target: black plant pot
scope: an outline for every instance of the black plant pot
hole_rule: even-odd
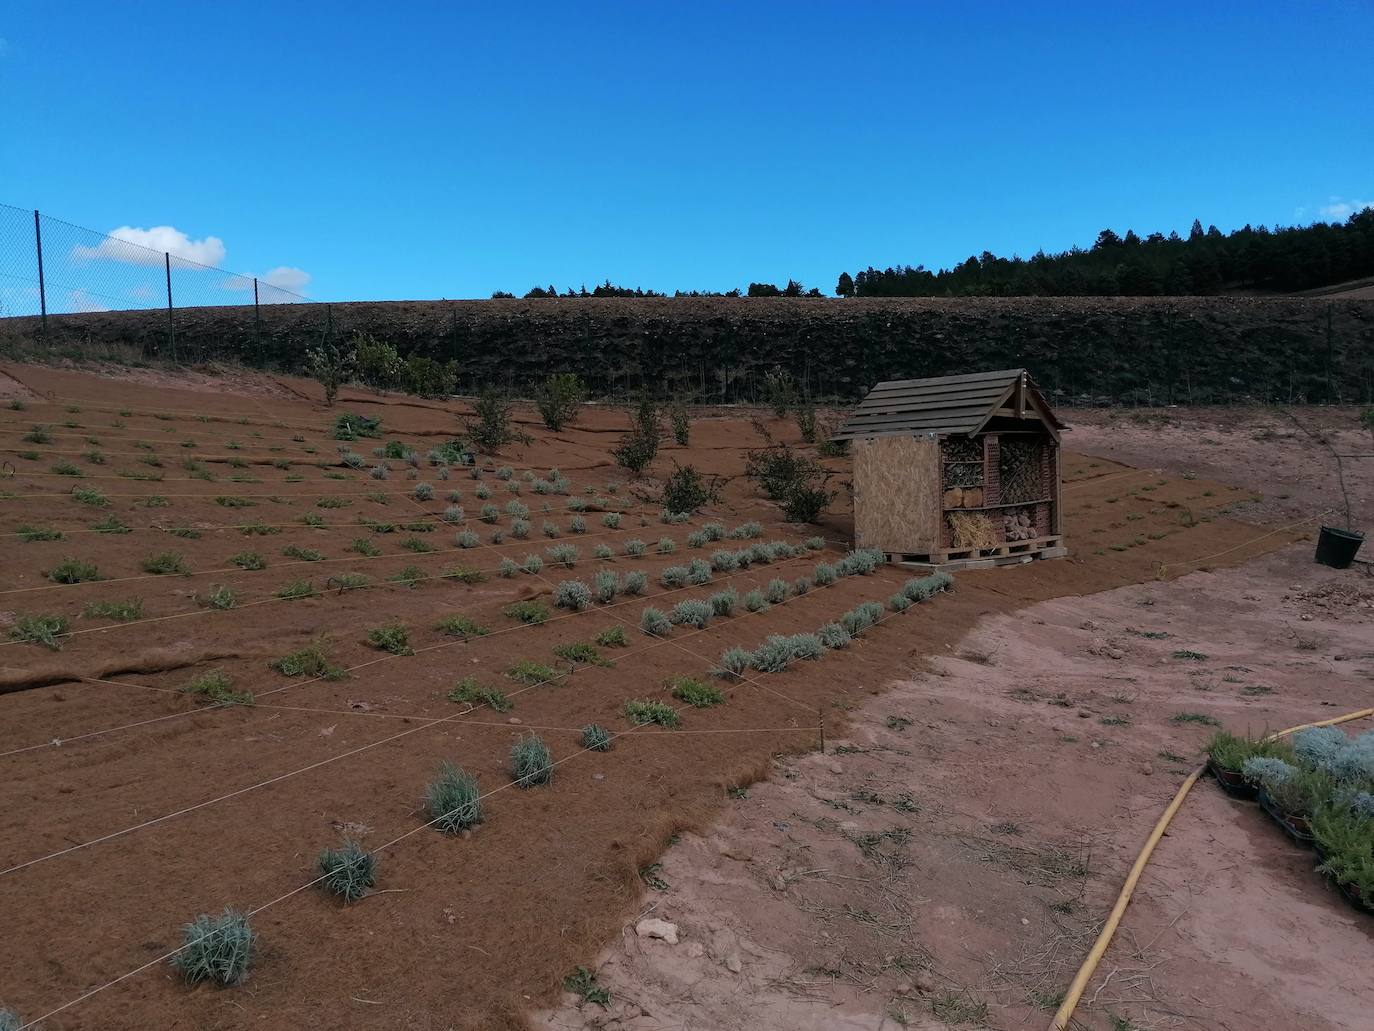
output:
[[[1276,805],[1265,791],[1260,790],[1257,797],[1261,806],[1295,843],[1303,847],[1311,847],[1314,839],[1310,831],[1310,826],[1306,818],[1293,816],[1285,813]]]
[[[1256,786],[1245,780],[1239,771],[1224,769],[1209,759],[1208,766],[1218,784],[1226,793],[1232,797],[1244,800],[1255,800],[1257,792]]]
[[[1345,569],[1351,565],[1364,539],[1363,532],[1327,526],[1322,526],[1320,531],[1314,557],[1316,562],[1337,569]]]

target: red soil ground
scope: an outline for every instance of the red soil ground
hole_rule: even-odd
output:
[[[818,626],[862,600],[885,600],[906,577],[890,568],[660,642],[634,630],[641,607],[664,595],[656,573],[693,556],[685,535],[709,519],[762,521],[766,538],[798,541],[813,531],[785,524],[742,478],[743,449],[762,442],[756,426],[736,413],[697,419],[690,448],[666,447],[655,468],[662,474],[674,458],[731,478],[721,503],[685,526],[665,526],[623,485],[624,529],[605,530],[594,512],[585,538],[568,533],[568,511],[539,512],[543,499],[523,491],[536,527],[531,540],[492,546],[467,474],[437,482],[433,502],[416,502],[400,469],[385,482],[311,463],[337,460],[314,384],[250,378],[229,385],[142,372],[136,381],[28,366],[4,366],[0,384],[28,410],[0,409],[0,443],[16,474],[3,482],[0,533],[25,524],[62,529],[63,541],[4,539],[3,617],[61,612],[78,632],[58,653],[20,642],[1,645],[0,907],[9,933],[0,949],[0,1000],[32,1019],[148,963],[149,968],[46,1019],[45,1027],[520,1027],[645,904],[640,870],[658,859],[674,834],[705,829],[780,757],[813,751],[822,709],[828,737],[840,734],[870,696],[952,649],[975,624],[1041,603],[1243,562],[1294,539],[1306,526],[1272,533],[1224,514],[1255,494],[1208,480],[1130,468],[1103,458],[1066,455],[1065,516],[1071,559],[960,576],[957,590],[888,620],[849,650],[729,689],[727,705],[685,713],[681,731],[632,730],[618,711],[628,697],[667,698],[666,677],[705,674],[723,648]],[[179,943],[179,926],[198,912],[264,906],[255,921],[263,952],[243,989],[185,989],[159,957]],[[626,415],[595,407],[558,435],[525,421],[533,442],[501,457],[515,469],[559,467],[581,490],[622,478],[606,454]],[[527,627],[500,614],[512,599],[549,596],[549,580],[592,577],[597,540],[616,548],[608,568],[649,572],[648,596]],[[373,848],[412,832],[382,853],[379,892],[348,908],[310,889],[315,854],[349,832]],[[422,828],[419,797],[441,759],[480,774],[487,823],[459,840]],[[632,626],[613,669],[587,669],[523,693],[503,672],[520,658],[552,664],[555,644],[587,640],[623,619]],[[340,406],[384,417],[387,437],[428,445],[456,434],[463,406],[347,392]],[[726,575],[664,601],[799,576],[844,551],[851,520],[841,498],[822,553]],[[544,552],[539,524],[555,519],[583,555],[574,571],[504,581],[493,574],[501,557]],[[550,787],[510,789],[504,757],[516,736],[537,728],[560,762]],[[435,521],[455,488],[484,545],[459,551],[452,532],[369,534],[355,520]],[[352,676],[344,681],[288,679],[267,669],[268,661],[319,639]],[[254,707],[203,711],[177,689],[212,667],[258,695]],[[444,695],[466,674],[505,688],[517,703],[509,717],[453,704]],[[376,586],[292,602],[272,597],[287,581],[363,571]],[[393,658],[364,644],[369,627],[404,621],[418,655]],[[42,574],[67,555],[95,562],[106,581],[54,586]],[[81,615],[88,602],[142,599],[145,623],[122,625]],[[437,618],[460,612],[499,632],[465,643],[431,629]],[[595,720],[625,734],[607,754],[579,752],[577,728]],[[169,549],[185,556],[189,576],[148,576],[141,561]],[[1116,868],[1089,866],[1088,914],[1114,890]],[[220,612],[196,603],[213,583],[237,590],[238,607]],[[486,582],[466,585],[434,577],[457,562],[489,571]],[[248,573],[225,561],[245,549],[262,553],[268,568]],[[109,507],[87,507],[68,494],[75,484],[105,492]],[[386,580],[407,564],[430,576],[412,589]],[[111,513],[133,529],[128,535],[89,532]],[[950,770],[943,798],[952,809],[968,779]],[[276,535],[246,537],[234,526],[256,521],[281,527]],[[20,438],[36,423],[51,426],[51,443],[25,444]],[[361,534],[382,548],[376,559],[345,550]],[[622,543],[637,536],[652,545],[644,558],[625,557]],[[283,557],[287,545],[324,553],[318,564]],[[1077,815],[1100,830],[1113,802]],[[215,480],[192,479],[182,460],[200,460]],[[433,543],[431,554],[402,549],[408,536]],[[64,459],[83,471],[80,480],[51,472]],[[224,508],[216,496],[248,498],[253,508]],[[676,540],[673,556],[653,554],[659,536]],[[163,473],[160,483],[117,476],[128,471]],[[1135,802],[1141,820],[1153,819],[1154,797]],[[1015,733],[996,747],[1015,754],[1025,740]],[[299,522],[309,512],[324,516],[323,529]],[[509,496],[489,474],[494,503]],[[163,467],[142,463],[149,443]]]

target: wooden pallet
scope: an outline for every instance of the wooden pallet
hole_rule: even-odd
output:
[[[887,553],[888,562],[929,571],[954,571],[1020,564],[1036,560],[1064,557],[1068,552],[1062,535],[1053,535],[1008,543],[985,548],[947,549],[925,554]]]

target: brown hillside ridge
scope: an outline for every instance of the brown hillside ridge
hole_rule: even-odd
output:
[[[1101,400],[1142,404],[1252,401],[1369,403],[1368,355],[1374,348],[1374,300],[1319,297],[1218,297],[1161,298],[621,298],[368,302],[264,305],[258,322],[251,307],[177,309],[173,314],[177,355],[182,362],[233,360],[300,371],[306,348],[317,345],[326,327],[342,340],[361,330],[400,349],[458,363],[464,392],[495,383],[527,392],[552,369],[576,370],[595,392],[615,397],[653,385],[709,401],[762,400],[765,374],[777,365],[789,369],[813,396],[856,400],[877,381],[1025,366],[1054,400]],[[0,347],[101,355],[109,348],[169,358],[166,311],[135,311],[49,316],[49,336],[41,337],[37,318],[0,320]]]

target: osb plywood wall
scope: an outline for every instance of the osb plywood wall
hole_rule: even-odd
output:
[[[940,450],[934,438],[894,436],[855,440],[853,446],[856,538],[860,546],[877,548],[890,552],[923,554],[939,548],[941,479]]]

